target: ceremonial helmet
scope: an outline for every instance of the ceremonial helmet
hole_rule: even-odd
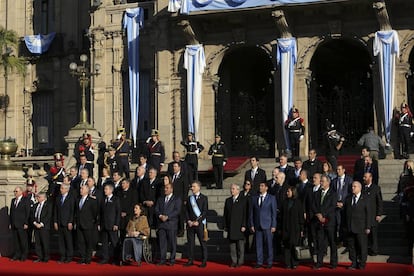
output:
[[[151,134],[151,136],[159,136],[159,131],[156,129],[152,129]]]
[[[63,162],[64,161],[64,157],[62,153],[58,152],[54,154],[54,160],[55,162],[59,161]]]

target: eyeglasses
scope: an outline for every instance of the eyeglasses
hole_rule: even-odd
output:
[[[14,193],[17,193],[19,191],[15,190]]]

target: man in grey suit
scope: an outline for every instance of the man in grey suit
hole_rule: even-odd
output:
[[[178,218],[180,214],[181,210],[182,200],[177,196],[173,194],[173,189],[171,184],[165,184],[164,189],[165,197],[159,197],[156,203],[155,208],[155,213],[158,220],[158,229],[157,233],[159,241],[160,251],[160,261],[157,265],[159,266],[166,265],[167,246],[170,245],[171,254],[170,257],[170,261],[168,265],[173,266],[175,263],[177,240]]]
[[[259,194],[252,196],[251,206],[250,208],[249,225],[251,230],[255,235],[256,242],[257,262],[254,268],[261,268],[263,264],[263,252],[265,247],[263,243],[266,243],[268,252],[267,257],[267,264],[266,268],[272,268],[273,262],[273,234],[276,230],[277,204],[276,199],[274,196],[267,193],[268,187],[266,183],[259,183]]]

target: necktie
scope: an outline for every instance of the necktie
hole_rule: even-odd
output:
[[[37,207],[36,214],[37,212],[36,217],[35,215],[37,221],[40,222],[40,218],[41,214],[42,205],[40,202]]]
[[[323,204],[324,198],[326,194],[326,192],[324,191],[322,191],[321,198],[321,204]]]
[[[356,195],[353,195],[353,199],[352,206],[355,206],[356,202]]]
[[[252,169],[251,174],[251,179],[254,180],[255,176],[255,170]]]
[[[65,196],[62,196],[61,199],[61,205],[63,205],[65,198]]]
[[[79,204],[79,209],[83,209],[82,208],[84,204],[85,199],[86,198],[82,197]]]
[[[169,196],[166,196],[165,199],[165,204],[167,204],[169,200]]]
[[[237,198],[235,197],[233,197],[233,203],[235,203]]]
[[[175,173],[173,177],[173,182],[176,180],[177,176]]]
[[[15,208],[17,208],[19,201],[17,198],[15,201]]]
[[[264,196],[262,194],[260,197],[259,206],[261,207],[263,203]]]

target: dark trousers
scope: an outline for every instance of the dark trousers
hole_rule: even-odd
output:
[[[130,179],[130,175],[129,158],[127,157],[119,157],[119,165],[118,163],[119,168],[118,168],[120,173],[122,174],[123,173],[127,179]]]
[[[245,243],[244,239],[240,240],[229,240],[230,246],[230,254],[232,262],[232,264],[243,265],[244,261],[244,257]]]
[[[221,189],[223,188],[223,175],[224,171],[223,166],[222,164],[218,165],[213,165],[213,169],[215,182],[216,184],[216,188]]]
[[[352,232],[348,233],[348,239],[349,258],[351,261],[353,266],[355,266],[359,264],[360,266],[364,266],[366,265],[368,249],[367,240],[367,234],[363,233],[350,233]]]
[[[203,240],[204,234],[204,227],[203,223],[200,223],[199,226],[195,226],[189,227],[187,229],[187,236],[189,256],[189,260],[194,260],[195,239],[195,235],[197,237],[202,249],[202,261],[205,262],[207,261],[207,256],[208,256],[207,252],[207,248],[206,241]]]
[[[170,263],[175,263],[176,256],[177,238],[177,229],[164,229],[162,228],[157,231],[160,250],[160,258],[161,262],[165,262],[166,260],[168,244],[170,247]]]
[[[96,231],[93,229],[78,229],[77,232],[78,249],[82,260],[89,262],[91,261],[93,248],[94,248],[96,239],[93,237],[96,235]]]
[[[15,229],[15,227],[12,231],[12,235],[14,247],[15,252],[13,257],[17,259],[19,259],[26,260],[27,258],[28,253],[28,249],[27,234],[28,236],[27,230],[21,229]]]
[[[408,158],[408,155],[410,152],[409,146],[410,142],[410,133],[411,129],[407,127],[399,127],[399,136],[402,148],[402,154],[404,158]]]
[[[309,226],[308,231],[308,239],[310,246],[310,251],[312,255],[318,255],[319,249],[320,247],[319,242],[317,238],[317,229],[319,226],[319,221],[312,220],[308,225]]]
[[[118,243],[119,239],[118,235],[118,231],[107,230],[105,229],[101,231],[102,251],[102,258],[104,261],[108,261],[111,255],[116,260],[118,260],[119,256],[119,245]]]
[[[286,266],[291,268],[298,265],[298,261],[296,259],[295,252],[295,248],[296,244],[292,244],[288,241],[290,240],[287,240],[283,242],[284,246],[284,256],[285,264]]]
[[[300,142],[299,137],[300,139],[300,134],[296,132],[294,133],[289,133],[289,141],[292,152],[292,157],[298,157],[299,155],[299,146]]]
[[[370,233],[368,236],[368,247],[372,253],[378,254],[378,224],[375,224],[377,225],[371,227]]]
[[[188,173],[190,180],[191,181],[198,180],[198,161],[194,162],[195,161],[189,162],[187,160],[187,165]]]
[[[264,255],[264,251],[266,247],[267,249],[267,264],[272,266],[273,262],[273,235],[271,231],[271,229],[256,229],[255,234],[256,244],[257,264],[259,265],[263,265]]]
[[[50,231],[47,229],[35,229],[35,251],[38,258],[44,261],[48,261],[49,259],[49,244],[50,234],[49,236]]]
[[[414,221],[407,221],[405,225],[406,229],[407,241],[407,256],[411,257],[411,259],[413,255],[412,250],[413,252],[414,238]]]
[[[178,218],[178,225],[177,229],[178,233],[180,233],[184,234],[185,215],[185,209],[184,200],[181,205],[181,209]]]
[[[60,227],[58,231],[59,237],[59,242],[58,240],[59,248],[59,253],[61,257],[67,259],[71,260],[73,256],[73,240],[72,231],[68,230],[68,228],[66,227]]]
[[[330,264],[334,266],[337,266],[338,260],[337,252],[337,248],[335,240],[335,228],[334,226],[330,227],[325,227],[321,225],[317,228],[317,238],[319,246],[317,257],[317,263],[318,265],[322,265],[325,252],[326,252],[328,246],[329,244],[330,250]]]

